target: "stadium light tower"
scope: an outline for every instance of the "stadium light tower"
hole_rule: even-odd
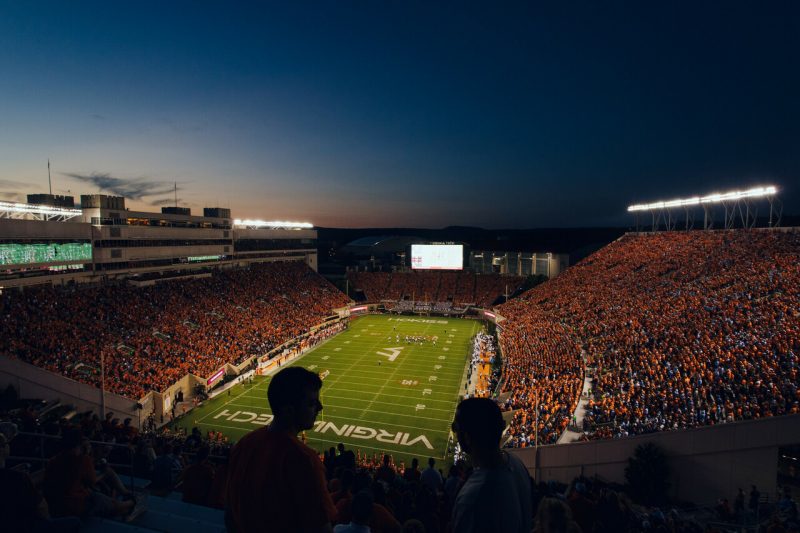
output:
[[[0,201],[0,218],[24,220],[51,221],[68,221],[79,217],[83,214],[81,209],[43,205]]]
[[[243,220],[235,219],[234,222],[234,227],[253,229],[261,229],[265,228],[272,229],[312,229],[314,224],[307,222],[277,221],[268,221],[248,219]]]
[[[658,228],[663,220],[667,230],[674,230],[677,222],[672,215],[672,210],[683,208],[686,214],[686,229],[690,229],[690,220],[694,223],[691,214],[691,208],[702,207],[704,214],[704,229],[711,229],[713,222],[712,207],[717,204],[722,205],[725,213],[725,229],[731,229],[735,225],[737,213],[744,227],[752,227],[756,221],[757,210],[752,206],[752,202],[765,198],[770,204],[769,226],[773,226],[773,218],[775,214],[775,202],[778,206],[776,226],[780,222],[782,207],[777,197],[778,189],[774,186],[765,186],[742,190],[737,190],[724,193],[714,193],[704,196],[700,196],[641,204],[629,205],[627,211],[636,217],[638,231],[638,213],[651,212],[653,231]]]

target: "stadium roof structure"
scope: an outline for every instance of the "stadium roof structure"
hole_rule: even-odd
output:
[[[713,193],[708,195],[654,202],[646,204],[637,204],[628,206],[627,211],[634,214],[636,222],[637,232],[639,227],[638,213],[648,212],[652,215],[652,231],[658,230],[663,223],[666,230],[673,230],[677,228],[678,218],[672,215],[673,210],[683,209],[685,214],[685,229],[691,229],[694,225],[694,209],[702,208],[704,216],[704,229],[713,229],[714,223],[713,208],[717,205],[722,206],[724,213],[724,229],[730,229],[737,226],[737,219],[744,228],[754,227],[757,221],[757,201],[766,200],[769,204],[769,227],[780,225],[782,214],[782,204],[778,197],[778,188],[774,186],[764,186],[741,190],[736,190],[723,193]]]
[[[52,221],[65,222],[82,216],[82,209],[68,208],[35,204],[4,202],[0,201],[0,218],[23,220]]]

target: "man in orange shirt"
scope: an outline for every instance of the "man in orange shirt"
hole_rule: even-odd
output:
[[[227,489],[226,521],[229,531],[236,533],[248,533],[252,531],[278,531],[329,532],[336,510],[327,490],[324,467],[316,452],[298,440],[297,433],[312,428],[318,414],[323,408],[319,398],[322,382],[317,374],[300,367],[289,367],[276,374],[269,385],[268,400],[274,416],[273,422],[268,426],[254,431],[244,436],[231,452]]]

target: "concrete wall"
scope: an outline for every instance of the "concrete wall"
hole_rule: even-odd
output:
[[[92,410],[100,415],[101,397],[100,390],[90,385],[84,384],[6,356],[0,356],[0,387],[6,388],[10,383],[17,389],[21,397],[28,398],[39,398],[47,400],[59,399],[64,403],[72,404],[79,410]],[[134,425],[138,427],[140,412],[136,407],[136,401],[106,391],[105,398],[105,404],[106,412],[111,411],[115,413],[115,417],[120,419],[131,418]],[[143,405],[141,412],[142,422],[152,409],[152,404],[146,400],[147,405]]]
[[[101,394],[99,388],[72,380],[63,376],[5,356],[0,356],[0,387],[4,388],[10,383],[18,390],[21,397],[51,400],[57,399],[65,403],[75,405],[78,410],[91,410],[101,415]],[[169,420],[169,415],[177,392],[182,390],[185,400],[190,400],[194,395],[194,387],[199,384],[206,385],[208,379],[191,374],[187,374],[171,385],[163,392],[150,391],[137,402],[143,406],[140,410],[136,408],[137,401],[126,398],[110,392],[105,392],[105,412],[113,411],[120,420],[130,417],[137,428],[140,422],[144,423],[148,415],[155,413],[158,422],[163,414],[165,422]],[[227,363],[224,367],[226,374],[239,374],[241,369]],[[251,360],[249,360],[241,365],[243,370]],[[183,414],[180,409],[175,414]]]
[[[762,493],[775,495],[779,447],[800,444],[800,414],[733,423],[681,431],[673,431],[612,440],[586,442],[540,447],[538,451],[534,448],[512,450],[527,466],[532,476],[538,481],[554,480],[567,483],[577,476],[597,476],[611,482],[625,483],[624,470],[636,447],[647,442],[654,442],[666,452],[671,469],[670,490],[672,498],[703,504],[714,504],[719,497],[734,498],[739,487],[747,490],[752,483],[758,486]]]
[[[87,241],[91,239],[91,225],[80,222],[64,222],[6,219],[0,219],[0,234],[5,240],[24,239],[68,239],[83,240]]]
[[[234,228],[234,240],[245,239],[313,239],[317,239],[318,233],[316,229],[274,229],[262,228],[260,229]]]
[[[135,239],[139,239],[143,240],[154,239],[165,240],[169,239],[182,240],[226,239],[232,241],[230,236],[231,230],[227,230],[212,228],[189,228],[173,227],[124,225],[112,226],[107,225],[96,228],[95,239],[112,239],[116,240]],[[111,229],[119,230],[120,234],[118,237],[111,237]],[[228,232],[228,238],[223,234]]]
[[[95,248],[94,256],[96,263],[108,263],[147,260],[172,259],[178,257],[186,257],[190,256],[194,257],[231,254],[230,250],[233,247],[228,245],[229,251],[225,252],[225,245],[196,245],[190,246],[173,247],[169,246],[155,247],[132,247],[110,248]],[[112,258],[112,250],[121,250],[121,258]]]

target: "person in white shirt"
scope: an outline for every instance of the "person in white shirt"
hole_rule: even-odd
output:
[[[435,494],[442,488],[443,480],[439,471],[435,469],[435,459],[431,457],[428,460],[428,468],[422,471],[421,476],[421,483],[428,488]]]
[[[373,506],[373,495],[367,490],[363,490],[354,495],[352,503],[352,516],[350,524],[340,524],[334,527],[334,533],[370,533],[371,529],[368,525],[372,514]]]
[[[474,470],[457,495],[453,510],[452,530],[459,533],[486,532],[529,533],[532,528],[531,480],[527,470],[520,460],[500,449],[500,442],[505,425],[500,409],[495,402],[487,398],[471,398],[462,401],[457,408],[452,428],[462,449],[471,459]]]

